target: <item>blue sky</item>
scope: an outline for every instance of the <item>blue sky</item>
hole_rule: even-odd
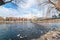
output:
[[[3,7],[8,8],[17,9],[18,6],[15,4],[11,2],[9,3],[5,3],[7,4],[3,5]]]
[[[37,5],[40,3],[35,0],[22,0],[24,1],[21,0],[21,3],[17,4],[16,4],[12,2],[6,4],[2,6],[0,6],[0,16],[7,17],[7,16],[10,17],[10,16],[15,17],[29,17],[30,18],[34,16],[41,17],[43,17],[46,13],[46,11],[48,7],[48,5],[46,6],[41,6]],[[43,2],[45,1],[40,1]],[[43,14],[44,14],[44,15],[43,16]]]
[[[23,3],[18,5],[14,3],[11,2],[4,5],[0,7],[0,10],[3,9],[1,12],[2,14],[0,16],[5,16],[3,17],[9,16],[13,16],[20,17],[18,16],[23,17],[31,17],[36,15],[39,16],[41,12],[40,11],[40,10],[36,4],[35,5],[34,1],[30,0],[28,0],[27,3]]]

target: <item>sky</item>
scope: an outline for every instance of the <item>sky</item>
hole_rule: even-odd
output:
[[[17,2],[11,2],[4,5],[0,6],[0,16],[2,16],[2,17],[24,17],[24,18],[32,18],[33,16],[36,16],[36,17],[43,17],[43,16],[46,16],[47,8],[49,7],[49,5],[40,6],[39,3],[42,3],[48,0],[47,0],[44,1],[44,0],[17,0]],[[54,9],[51,11],[52,12],[52,11],[56,13],[56,10]],[[6,0],[7,1],[7,0]],[[54,11],[53,10],[54,10]]]

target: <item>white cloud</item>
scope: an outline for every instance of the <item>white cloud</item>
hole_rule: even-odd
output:
[[[26,2],[21,4],[22,3],[18,4],[22,7],[20,8],[26,9],[30,8],[32,4],[35,4],[36,2],[36,0],[27,0]]]
[[[5,8],[1,6],[0,7],[0,16],[7,17],[8,16],[19,17],[23,17],[27,18],[27,17],[31,18],[31,17],[35,16],[39,17],[46,16],[47,11],[48,7],[49,6],[38,6],[42,8],[41,9],[39,8],[31,8],[31,5],[36,4],[36,6],[37,6],[36,2],[37,4],[37,0],[27,0],[26,3],[19,4],[18,6],[21,6],[17,8],[19,9],[10,9],[12,8],[8,9],[10,8]],[[8,5],[7,4],[7,6],[8,6]],[[40,9],[40,10],[39,11],[39,9]],[[51,11],[51,13],[52,13],[52,12]]]
[[[5,8],[1,6],[0,7],[0,16],[4,17],[13,16],[19,16],[15,14],[19,13],[17,11],[13,9]]]

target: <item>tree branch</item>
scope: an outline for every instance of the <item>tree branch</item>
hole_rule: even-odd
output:
[[[51,0],[47,0],[50,1],[48,2],[54,5],[55,7],[56,3],[55,5]]]
[[[8,3],[13,1],[14,0],[10,0],[10,1],[4,3]]]

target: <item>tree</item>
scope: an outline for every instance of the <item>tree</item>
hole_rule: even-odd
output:
[[[3,0],[0,0],[0,5],[5,4]]]
[[[13,0],[11,0],[7,2],[4,1],[6,0],[0,0],[0,5],[1,5],[11,2]]]
[[[57,0],[57,1],[57,3],[53,3],[55,2],[56,2],[56,1],[52,2],[54,0],[48,0],[48,1],[38,4],[41,5],[45,5],[50,4],[54,5],[54,8],[58,10],[59,12],[60,10],[60,0]]]
[[[50,13],[52,9],[55,9],[57,13],[60,12],[60,0],[53,0],[55,1],[51,0],[47,0],[47,1],[41,3],[41,2],[37,5],[42,6],[48,5],[48,8],[46,12],[46,17],[50,16]],[[51,7],[51,5],[52,5],[52,6]],[[45,13],[45,12],[44,11],[44,13]],[[54,14],[55,14],[55,13],[54,12]]]

